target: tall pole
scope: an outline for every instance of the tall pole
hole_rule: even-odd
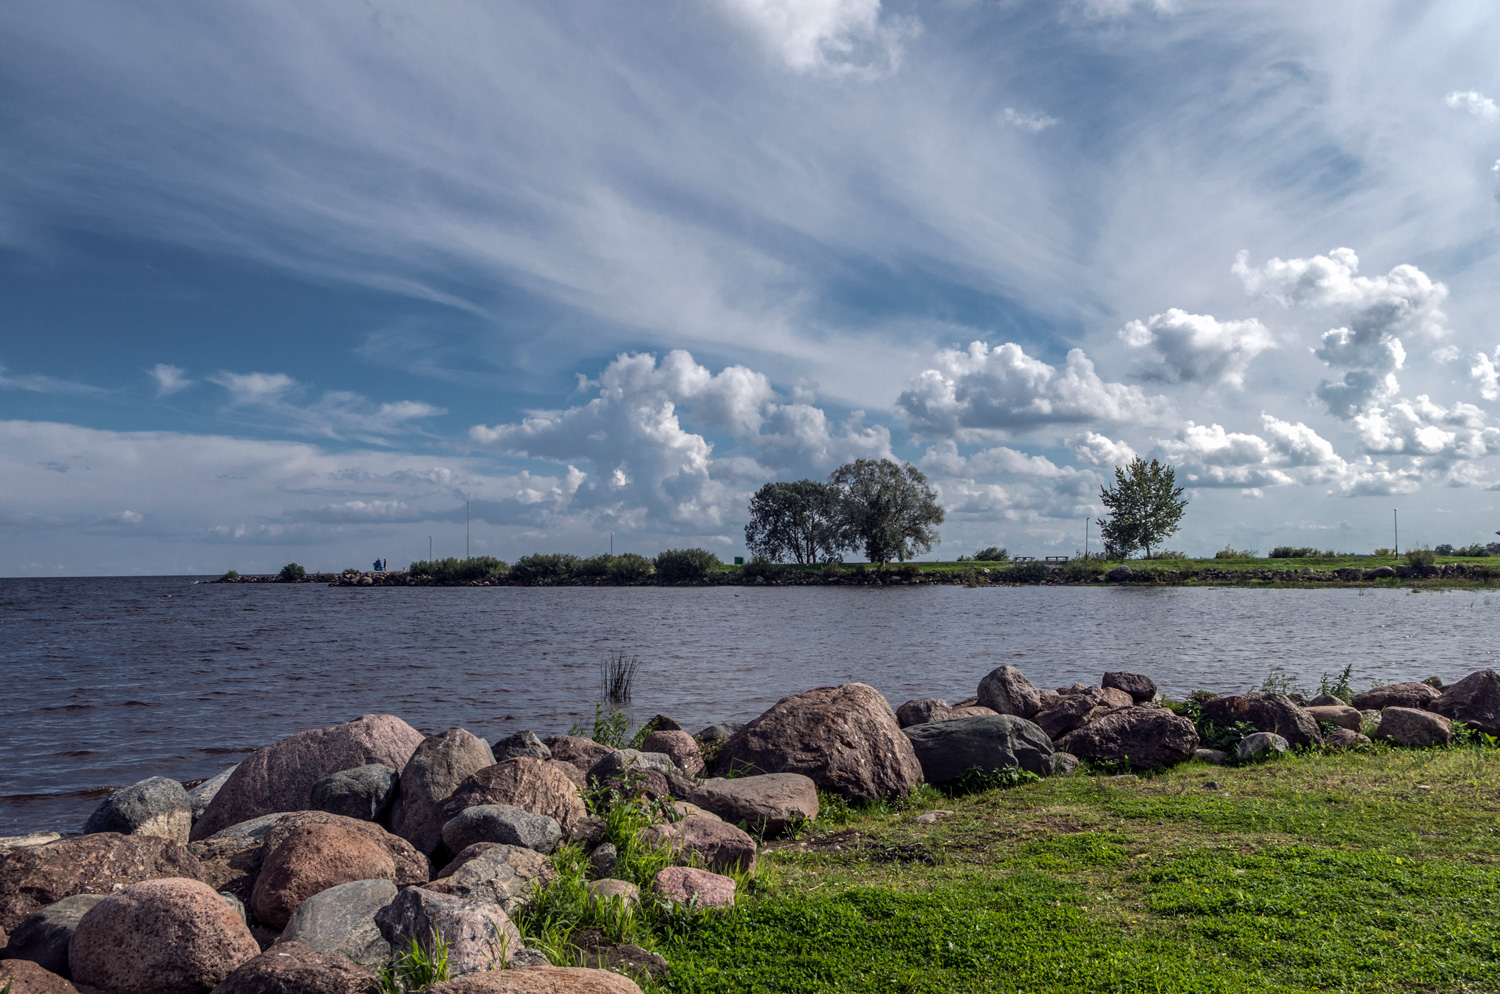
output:
[[[1089,551],[1089,537],[1088,518],[1086,515],[1085,520],[1085,561],[1087,561],[1089,557],[1088,553]]]
[[[610,555],[613,559],[614,552],[613,554],[613,534],[611,531],[610,536]]]
[[[1393,509],[1393,524],[1394,546],[1393,552],[1396,557],[1399,557],[1399,532],[1398,513],[1396,509]]]
[[[470,551],[470,501],[466,500],[466,559],[471,558]]]
[[[429,562],[431,562],[433,557],[433,553],[432,536],[429,535]]]

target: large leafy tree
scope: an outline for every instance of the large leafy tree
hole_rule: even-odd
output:
[[[837,536],[838,493],[827,484],[812,480],[766,483],[750,500],[749,521],[745,529],[746,545],[753,556],[779,562],[789,558],[800,564],[815,564],[835,559],[841,549]]]
[[[1188,502],[1182,498],[1183,488],[1175,485],[1175,469],[1154,459],[1148,464],[1137,456],[1127,467],[1115,467],[1115,487],[1101,488],[1100,499],[1110,513],[1110,518],[1097,520],[1109,556],[1125,558],[1138,548],[1144,549],[1147,559],[1151,554],[1151,549],[1176,532]]]
[[[840,467],[830,475],[829,484],[838,493],[838,532],[841,545],[850,548],[863,548],[868,562],[883,564],[892,560],[905,561],[929,549],[939,541],[936,527],[943,522],[945,515],[924,475],[910,464],[900,464],[888,459],[860,459]]]

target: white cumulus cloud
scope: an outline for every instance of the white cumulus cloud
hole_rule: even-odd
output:
[[[1001,113],[999,119],[1002,124],[1033,133],[1038,133],[1055,126],[1060,123],[1059,119],[1040,112],[1023,112],[1011,107],[1005,107]]]
[[[156,384],[156,397],[161,398],[174,394],[192,385],[193,381],[186,376],[186,370],[170,364],[158,363],[148,372]]]
[[[1145,371],[1152,378],[1181,382],[1222,383],[1238,388],[1243,387],[1246,368],[1261,353],[1276,346],[1271,334],[1258,320],[1220,321],[1212,316],[1191,314],[1174,308],[1143,321],[1132,321],[1120,330],[1120,337],[1130,348],[1153,351],[1158,361]]]
[[[1500,118],[1500,108],[1494,100],[1476,91],[1451,91],[1445,98],[1445,104],[1452,109],[1464,111],[1489,122]]]
[[[729,11],[750,27],[794,72],[871,77],[883,76],[899,68],[904,40],[919,30],[916,22],[901,17],[882,17],[881,0],[720,0]]]
[[[237,373],[222,371],[207,379],[227,390],[229,407],[261,412],[268,423],[300,434],[339,439],[350,438],[381,445],[387,436],[410,433],[417,430],[416,422],[442,415],[446,410],[424,402],[405,400],[376,403],[361,395],[350,391],[326,391],[314,400],[301,403],[299,399],[310,391],[285,373]]]

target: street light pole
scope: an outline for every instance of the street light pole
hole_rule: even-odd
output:
[[[1398,513],[1396,509],[1393,509],[1393,535],[1394,547],[1393,552],[1395,557],[1399,557],[1399,532]]]

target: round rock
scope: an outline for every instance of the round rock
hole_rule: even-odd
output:
[[[260,921],[274,928],[284,928],[299,905],[311,896],[340,884],[366,880],[394,880],[395,864],[386,848],[361,834],[331,825],[309,824],[294,829],[268,853],[252,894],[252,909]]]
[[[446,819],[440,810],[441,803],[448,799],[457,787],[476,772],[494,765],[495,759],[487,742],[462,728],[452,728],[443,733],[425,738],[402,770],[399,791],[390,816],[391,831],[409,841],[418,851],[431,855],[442,840],[441,829]]]
[[[476,843],[485,842],[520,846],[545,854],[551,854],[565,834],[559,823],[551,817],[535,814],[508,804],[489,804],[466,808],[442,826],[442,838],[450,852],[459,852]]]
[[[356,768],[337,772],[314,783],[310,796],[311,809],[374,822],[382,820],[393,803],[400,780],[397,771],[381,764],[370,764]]]
[[[345,958],[322,953],[299,942],[283,939],[264,952],[241,965],[215,990],[214,994],[370,994],[379,989],[377,976],[368,969]]]
[[[734,906],[736,886],[734,879],[694,867],[673,866],[659,871],[652,883],[652,892],[674,904],[693,904],[698,907],[709,908],[725,908]]]
[[[278,943],[297,942],[317,952],[369,966],[383,962],[391,956],[391,949],[374,922],[375,913],[396,899],[398,888],[389,880],[358,880],[326,889],[304,900],[295,910]]]
[[[177,781],[164,777],[152,777],[116,791],[103,800],[89,818],[83,828],[85,834],[112,832],[128,835],[146,835],[162,837],[183,843],[187,842],[192,826],[192,802],[187,791]]]

